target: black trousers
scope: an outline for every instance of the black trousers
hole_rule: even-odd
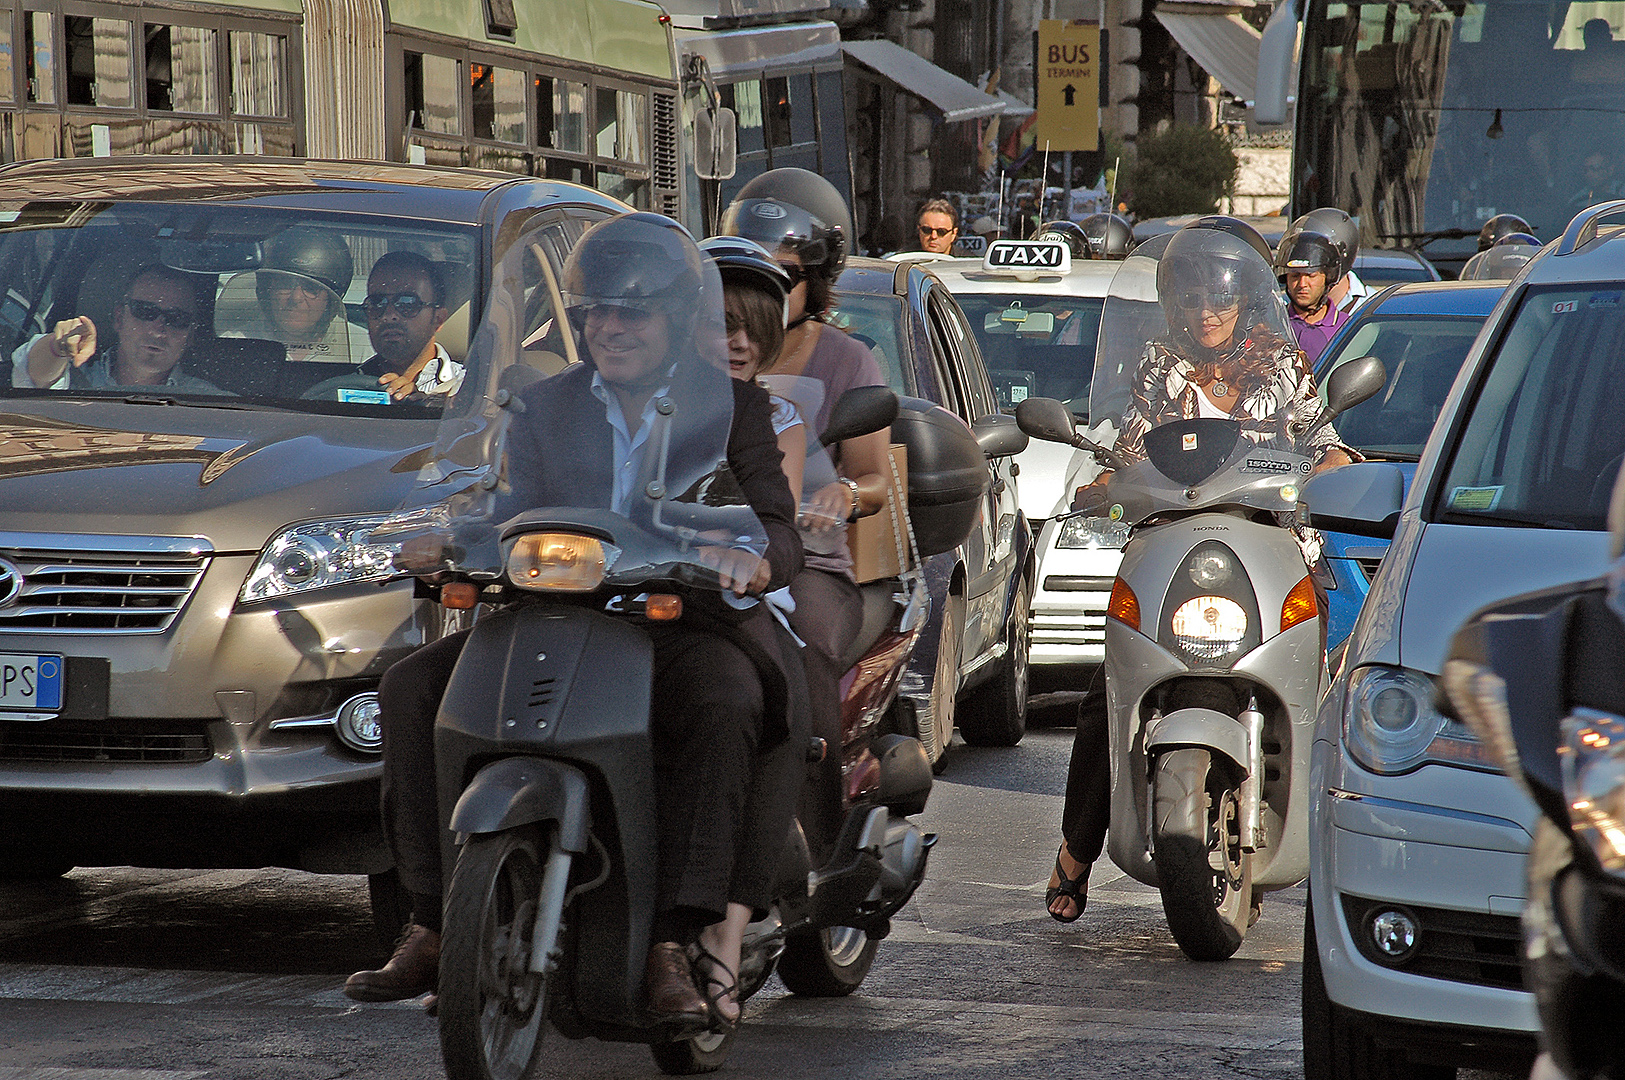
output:
[[[1069,768],[1063,809],[1062,832],[1072,859],[1091,864],[1103,851],[1110,821],[1110,787],[1108,719],[1104,707],[1085,707],[1080,709]]]
[[[806,786],[800,801],[801,820],[816,864],[827,859],[841,825],[843,812],[842,789],[843,728],[840,682],[845,673],[839,658],[862,628],[863,603],[859,588],[844,575],[808,568],[794,578],[790,587],[797,606],[789,621],[807,646],[801,651],[806,673],[806,701],[813,734],[828,743],[824,759],[812,766],[814,782]]]
[[[651,709],[658,829],[657,940],[675,939],[723,917],[730,894],[747,794],[755,770],[763,724],[763,696],[756,668],[738,647],[720,635],[683,626],[654,624],[647,628],[655,649]],[[438,705],[468,637],[466,630],[421,648],[387,670],[379,688],[383,746],[382,822],[405,887],[412,897],[414,921],[438,929],[443,885],[433,731]],[[781,842],[788,824],[787,813],[777,835]]]

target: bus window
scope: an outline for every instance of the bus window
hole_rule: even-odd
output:
[[[452,58],[407,51],[404,55],[406,105],[413,127],[430,132],[454,135],[460,133],[458,61]]]
[[[14,70],[13,65],[12,20],[8,17],[0,17],[0,102],[12,102],[14,98]]]
[[[723,86],[721,92],[724,106],[733,109],[736,117],[737,143],[738,153],[742,155],[765,150],[764,123],[761,90],[761,85],[756,79]]]
[[[230,34],[232,112],[242,116],[287,117],[288,111],[285,84],[287,69],[287,39],[282,36],[232,30]]]
[[[584,83],[561,79],[550,79],[544,76],[537,79],[538,113],[544,113],[536,138],[543,145],[567,152],[586,153],[586,102],[587,88]],[[568,179],[569,177],[556,176],[550,171],[550,178]]]
[[[54,43],[51,14],[44,12],[25,12],[27,99],[30,103],[51,104],[56,103]]]
[[[191,26],[147,24],[144,29],[145,36],[147,105],[150,110],[196,113],[219,113],[215,30]]]
[[[130,108],[134,106],[131,60],[130,23],[126,20],[67,16],[64,20],[66,96],[67,104],[92,105],[110,108]]]
[[[790,141],[794,144],[811,143],[816,141],[816,111],[811,72],[791,75],[787,78],[790,108]]]
[[[792,142],[791,125],[791,105],[788,80],[782,77],[770,77],[764,80],[765,96],[765,127],[767,144],[771,147],[789,146]]]
[[[643,94],[599,86],[596,95],[596,152],[598,156],[639,164],[647,164],[647,146],[649,135],[646,98]]]
[[[525,116],[525,76],[524,72],[471,62],[470,75],[472,94],[472,135],[476,138],[519,144],[526,143]]]

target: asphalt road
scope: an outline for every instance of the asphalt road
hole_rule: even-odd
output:
[[[1156,893],[1125,878],[1103,860],[1092,878],[1088,910],[1080,922],[1064,927],[1045,915],[1041,901],[1056,843],[1070,728],[1032,730],[1020,747],[1001,751],[956,747],[923,819],[940,836],[926,884],[897,919],[864,986],[850,999],[791,998],[775,979],[752,1001],[724,1077],[755,1078],[1165,1077],[1282,1079],[1302,1075],[1298,1008],[1303,890],[1275,893],[1237,956],[1221,965],[1185,961],[1165,929]],[[46,885],[0,886],[0,1080],[314,1080],[339,1077],[435,1078],[441,1076],[435,1026],[415,1004],[357,1005],[338,992],[345,975],[382,959],[369,925],[364,880],[272,871],[200,871],[82,870]],[[565,1040],[552,1034],[541,1076],[598,1080],[656,1075],[645,1047]]]

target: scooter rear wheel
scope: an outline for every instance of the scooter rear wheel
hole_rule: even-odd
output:
[[[1154,807],[1154,858],[1165,917],[1180,949],[1192,960],[1215,961],[1228,959],[1239,947],[1248,928],[1251,905],[1251,854],[1240,850],[1239,803],[1234,785],[1214,763],[1207,749],[1185,748],[1165,752],[1157,758],[1151,778]]]
[[[547,976],[529,971],[533,933],[547,845],[538,829],[530,827],[470,837],[458,857],[444,910],[438,1012],[441,1043],[448,1080],[517,1080],[529,1074],[541,1044],[546,1012]]]
[[[851,927],[831,927],[787,936],[785,950],[778,961],[777,970],[781,980],[792,993],[813,997],[833,997],[849,995],[860,986],[872,965],[879,944],[864,931]]]

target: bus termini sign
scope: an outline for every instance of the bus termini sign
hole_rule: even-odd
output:
[[[983,270],[988,273],[1024,275],[1050,274],[1065,275],[1071,271],[1071,253],[1065,244],[1053,241],[1025,241],[1000,239],[990,244],[983,258]]]

